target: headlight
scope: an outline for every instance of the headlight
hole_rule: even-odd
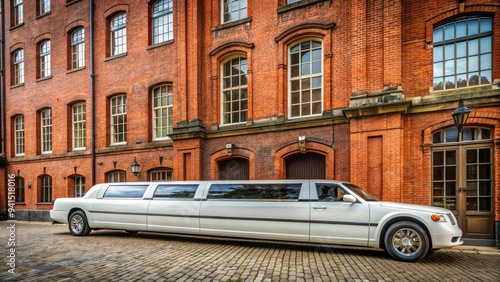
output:
[[[446,215],[440,214],[432,214],[431,216],[431,220],[435,222],[447,222],[447,220],[445,216]]]

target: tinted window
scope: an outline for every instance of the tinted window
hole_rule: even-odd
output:
[[[210,187],[208,198],[211,199],[272,199],[295,200],[299,199],[301,184],[215,184]]]
[[[195,193],[198,187],[198,185],[159,185],[156,190],[154,194],[154,198],[187,198],[191,199],[194,198]]]
[[[148,187],[147,185],[111,185],[113,186],[109,186],[104,195],[104,198],[142,198],[144,193]]]

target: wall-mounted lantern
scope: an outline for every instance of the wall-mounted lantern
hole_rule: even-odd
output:
[[[138,175],[140,166],[138,162],[137,164],[136,158],[134,156],[134,160],[132,164],[131,165],[131,169],[134,175],[136,176]]]
[[[464,100],[460,99],[458,104],[458,108],[452,113],[453,120],[460,134],[466,122],[471,111],[465,106],[463,101]]]

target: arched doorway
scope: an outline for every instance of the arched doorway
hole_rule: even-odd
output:
[[[286,165],[286,179],[326,179],[326,173],[325,156],[323,155],[312,153],[306,153],[304,154],[297,154],[292,156],[285,159]]]
[[[495,234],[494,225],[494,178],[493,167],[494,163],[492,129],[478,127],[467,127],[460,134],[456,128],[451,128],[433,133],[432,164],[432,205],[449,209],[457,216],[458,223],[466,238],[483,239],[493,239]]]

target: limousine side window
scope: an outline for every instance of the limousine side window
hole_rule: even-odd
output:
[[[158,185],[153,197],[155,199],[161,198],[163,199],[167,198],[184,199],[193,199],[196,191],[198,187],[198,185]]]
[[[319,201],[341,201],[344,195],[344,191],[340,188],[340,186],[333,184],[316,184],[316,188]]]
[[[263,199],[270,200],[298,200],[302,184],[213,184],[210,188],[207,199],[252,199],[259,200]]]
[[[103,197],[106,198],[142,198],[145,192],[148,187],[148,185],[110,185],[107,189]]]

